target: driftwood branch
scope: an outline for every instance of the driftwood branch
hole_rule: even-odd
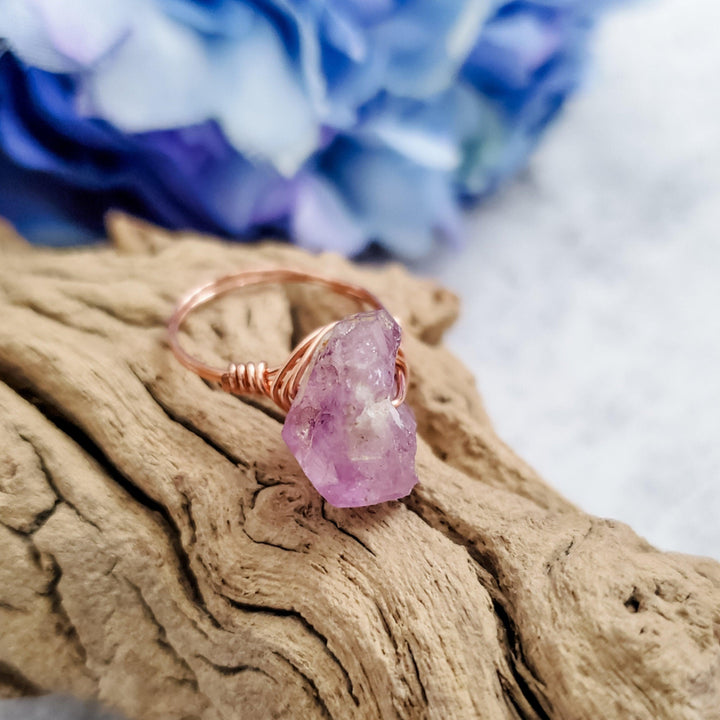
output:
[[[362,269],[332,255],[314,257],[285,245],[242,246],[165,233],[123,216],[109,222],[115,246],[68,251],[31,250],[5,229],[0,234],[0,695],[61,691],[99,700],[135,719],[295,718],[373,719],[384,718],[720,719],[720,566],[713,561],[658,552],[620,523],[586,516],[552,490],[496,437],[467,372],[439,342],[458,309],[453,295],[398,268]],[[163,326],[174,302],[189,286],[231,270],[273,265],[310,269],[363,284],[378,294],[403,322],[413,375],[409,401],[419,419],[418,486],[408,500],[362,510],[339,510],[322,503],[281,441],[279,416],[270,406],[225,395],[177,365],[167,347]],[[339,311],[336,300],[319,294],[310,313],[307,290],[278,288],[231,296],[190,319],[185,342],[209,360],[281,359],[301,333]]]

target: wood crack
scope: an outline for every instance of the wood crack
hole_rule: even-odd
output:
[[[149,512],[155,523],[158,524],[173,548],[177,561],[178,576],[192,601],[198,605],[212,624],[220,628],[219,623],[209,610],[200,590],[200,586],[191,566],[188,553],[183,545],[180,531],[167,508],[149,496],[130,479],[125,477],[106,456],[101,448],[78,426],[63,414],[60,408],[53,404],[52,400],[37,395],[29,399],[26,391],[21,392],[14,388],[18,394],[28,400],[54,425],[80,448],[95,460],[105,473],[110,478],[120,487],[140,506]]]
[[[285,617],[292,618],[301,624],[304,629],[319,640],[324,646],[327,653],[340,670],[345,679],[348,695],[357,707],[361,702],[355,693],[353,683],[349,674],[338,657],[329,647],[328,642],[328,638],[324,635],[300,613],[295,610],[253,604],[236,600],[226,595],[225,597],[231,605],[237,609],[247,612],[273,615],[279,617]]]
[[[416,678],[418,687],[419,687],[421,695],[422,706],[427,707],[428,703],[428,699],[423,681],[420,676],[419,668],[410,643],[406,643],[406,649],[412,665],[415,678]]]
[[[31,535],[44,525],[57,509],[58,505],[62,503],[72,510],[82,521],[90,525],[100,532],[101,530],[99,525],[80,511],[78,507],[70,501],[63,495],[59,489],[52,473],[48,467],[43,455],[38,449],[32,440],[20,431],[17,435],[31,447],[37,459],[42,472],[49,487],[53,492],[57,499],[53,506],[38,515],[27,532]]]
[[[339,523],[328,516],[326,510],[326,504],[324,501],[321,505],[321,512],[323,519],[332,524],[339,532],[348,537],[356,543],[374,558],[377,558],[376,553],[364,542],[356,535],[350,532]]]
[[[277,652],[273,652],[274,656],[288,665],[301,678],[308,689],[311,696],[318,706],[321,712],[322,716],[325,720],[334,720],[327,705],[322,697],[314,680],[293,662],[288,658]]]
[[[155,628],[158,634],[157,642],[159,646],[166,650],[183,670],[187,673],[187,677],[179,677],[175,678],[178,682],[189,683],[192,688],[197,691],[199,687],[196,675],[186,660],[177,650],[168,639],[167,632],[163,625],[158,619],[155,613],[143,594],[142,589],[125,577],[124,580],[134,592],[137,597],[145,616]]]
[[[87,662],[87,651],[81,640],[76,627],[66,610],[63,603],[62,596],[59,590],[59,584],[62,578],[63,572],[61,567],[54,556],[46,553],[45,558],[50,564],[52,575],[47,587],[45,591],[40,594],[49,598],[51,603],[51,610],[59,619],[59,624],[57,630],[60,634],[64,635],[75,649],[84,666]]]
[[[0,691],[3,686],[11,688],[16,691],[19,695],[26,696],[38,696],[44,694],[44,690],[36,683],[23,674],[20,669],[7,662],[0,660]]]
[[[496,560],[486,553],[480,553],[473,542],[456,531],[446,522],[435,524],[432,519],[435,514],[443,512],[438,508],[424,507],[420,502],[407,499],[402,502],[427,525],[465,550],[481,572],[477,573],[478,582],[490,594],[497,624],[499,640],[513,678],[505,678],[504,686],[513,697],[513,704],[517,712],[521,713],[522,720],[552,720],[552,705],[540,689],[541,681],[535,677],[528,667],[516,625],[509,610],[509,603],[502,589]]]
[[[0,609],[10,612],[20,613],[27,614],[27,610],[21,607],[19,607],[5,601],[0,600]]]
[[[193,656],[205,663],[223,676],[232,676],[247,672],[254,672],[263,675],[277,685],[278,680],[261,668],[250,664],[226,665],[219,664],[200,654]]]

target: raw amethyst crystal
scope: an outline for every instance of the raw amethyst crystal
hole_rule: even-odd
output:
[[[407,496],[415,484],[416,423],[411,410],[404,403],[398,408],[393,407],[395,360],[400,343],[401,329],[386,310],[379,310],[350,316],[342,320],[328,333],[315,353],[311,367],[288,413],[281,434],[307,476],[322,496],[336,507],[366,506]]]

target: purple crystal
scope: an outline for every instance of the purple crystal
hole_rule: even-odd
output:
[[[328,333],[315,353],[312,365],[287,415],[282,432],[284,440],[319,493],[331,504],[338,507],[366,506],[407,496],[418,480],[415,470],[416,424],[412,411],[403,403],[398,409],[391,405],[395,387],[395,360],[401,337],[401,329],[386,310],[379,310],[350,316],[341,321]]]

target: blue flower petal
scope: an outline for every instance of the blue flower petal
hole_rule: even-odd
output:
[[[457,242],[460,230],[458,210],[452,195],[451,174],[419,166],[387,148],[360,144],[356,141],[341,137],[336,140],[321,158],[319,168],[323,174],[334,182],[351,213],[361,220],[367,237],[377,241],[402,256],[411,258],[425,255],[436,240],[441,239],[452,243]]]

